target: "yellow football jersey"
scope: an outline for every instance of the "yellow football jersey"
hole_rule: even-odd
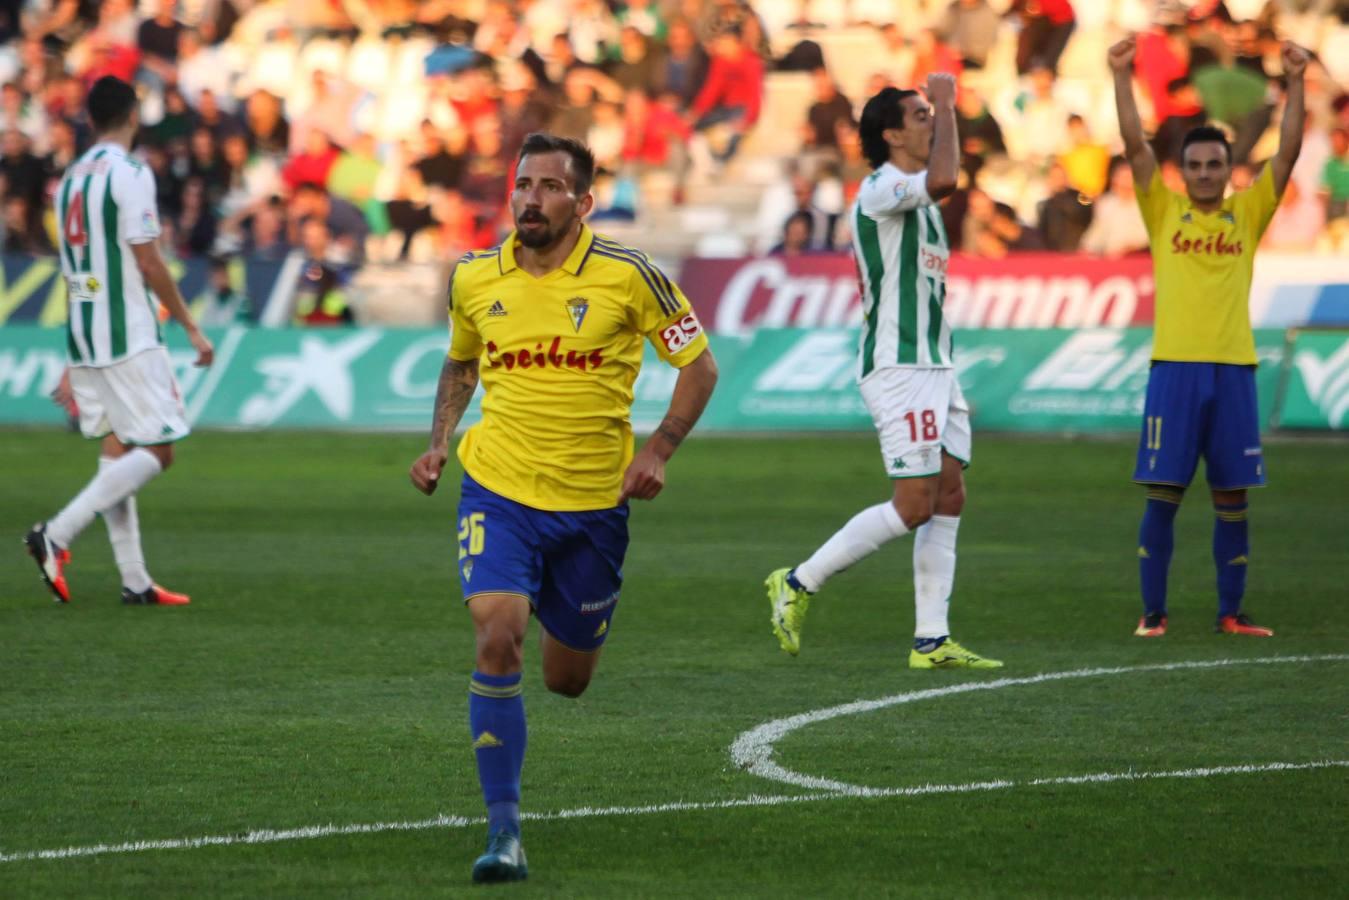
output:
[[[514,232],[496,250],[467,254],[455,268],[450,291],[451,358],[463,361],[477,358],[484,392],[482,420],[465,433],[457,453],[467,473],[487,489],[533,508],[556,511],[600,510],[617,505],[624,473],[634,453],[629,416],[634,384],[643,358],[643,339],[650,340],[662,359],[676,368],[689,364],[707,348],[707,339],[684,294],[642,253],[599,236],[584,224],[577,246],[561,268],[537,279],[516,265]]]
[[[1225,197],[1220,208],[1209,214],[1194,208],[1187,196],[1166,189],[1157,170],[1148,185],[1134,187],[1149,234],[1156,287],[1153,360],[1242,364],[1257,364],[1249,313],[1249,299],[1255,251],[1278,205],[1271,168],[1266,164],[1251,188]]]

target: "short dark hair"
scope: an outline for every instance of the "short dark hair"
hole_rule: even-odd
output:
[[[1183,163],[1186,149],[1192,144],[1212,142],[1222,144],[1229,164],[1232,162],[1232,153],[1230,144],[1225,133],[1220,129],[1211,125],[1204,125],[1193,128],[1187,132],[1182,142],[1180,158]]]
[[[874,170],[889,160],[890,149],[882,134],[885,130],[902,128],[904,112],[903,101],[910,96],[918,96],[918,91],[886,87],[866,102],[860,120],[859,133],[864,154]]]
[[[521,146],[519,159],[522,163],[526,156],[553,153],[562,153],[567,155],[571,161],[573,188],[577,195],[588,194],[594,181],[596,163],[593,154],[585,144],[577,140],[541,132],[535,132],[526,136]]]
[[[90,118],[96,132],[102,134],[122,126],[126,124],[138,102],[134,88],[126,82],[111,75],[98,79],[91,88],[86,99],[86,104]]]

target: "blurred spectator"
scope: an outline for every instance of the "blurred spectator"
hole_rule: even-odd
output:
[[[1159,159],[1169,159],[1180,161],[1184,137],[1193,128],[1206,124],[1207,118],[1199,101],[1199,94],[1188,77],[1179,77],[1167,84],[1168,108],[1172,110],[1194,109],[1190,114],[1174,113],[1160,121],[1152,141],[1154,154]]]
[[[162,146],[178,139],[187,139],[196,121],[196,116],[179,90],[171,87],[164,92],[163,99],[164,112],[160,120],[147,128],[142,128],[142,133],[149,142]]]
[[[51,255],[55,253],[50,240],[41,222],[40,208],[36,209],[31,205],[28,197],[21,193],[12,193],[4,197],[3,204],[4,239],[0,249],[5,253],[36,255]]]
[[[772,52],[768,42],[766,32],[757,14],[746,0],[708,0],[703,5],[703,11],[696,28],[698,40],[706,47],[715,47],[718,37],[730,30],[743,37],[749,49],[763,60],[772,59]]]
[[[408,259],[413,241],[419,233],[435,225],[430,206],[428,192],[417,169],[409,164],[400,173],[393,198],[385,204],[391,229],[402,237],[396,255],[397,260],[403,261]]]
[[[329,174],[338,157],[339,153],[325,132],[317,128],[310,128],[307,133],[304,151],[291,157],[282,170],[282,179],[291,190],[302,184],[309,184],[323,186],[327,184]]]
[[[1331,220],[1346,217],[1349,213],[1349,129],[1336,128],[1331,136],[1333,154],[1326,161],[1322,171],[1321,184],[1325,193],[1326,207],[1326,219]]]
[[[347,264],[360,266],[365,260],[365,241],[369,231],[364,215],[350,202],[330,195],[320,183],[303,182],[295,189],[290,210],[295,243],[301,243],[302,226],[311,219],[324,223],[323,246],[328,257]]]
[[[18,82],[9,82],[0,87],[0,131],[15,129],[23,132],[38,152],[46,152],[48,140],[48,123],[47,116],[40,103],[33,102],[23,91]]]
[[[215,103],[228,111],[235,109],[231,68],[222,49],[206,45],[197,28],[184,28],[178,35],[178,88],[194,108],[201,103],[201,94],[209,91],[213,95]]]
[[[525,136],[533,132],[543,130],[551,112],[550,104],[541,94],[534,74],[524,64],[517,64],[507,68],[501,80],[500,87],[502,92],[499,110],[503,143],[508,150],[513,150],[521,145]]]
[[[970,187],[967,194],[966,213],[961,221],[959,244],[963,252],[983,256],[988,255],[988,251],[1005,254],[1005,249],[992,233],[992,222],[995,210],[994,200],[977,184]],[[949,230],[947,234],[954,234],[954,230]]]
[[[228,261],[220,257],[212,257],[209,263],[207,301],[203,306],[195,311],[196,320],[201,327],[226,327],[237,324],[250,324],[256,319],[248,296],[234,288],[231,280]]]
[[[544,72],[547,79],[552,85],[562,85],[569,73],[583,64],[577,57],[567,33],[563,32],[555,35],[549,45],[549,51],[545,57],[545,68]]]
[[[836,198],[828,197],[829,190],[821,191],[819,182],[794,158],[785,163],[782,177],[766,187],[761,195],[755,227],[757,253],[765,253],[782,240],[783,228],[788,218],[797,213],[806,213],[813,224],[810,230],[812,246],[826,247],[833,224],[829,213],[822,207],[827,204],[833,206]]]
[[[153,15],[140,23],[136,44],[142,55],[141,62],[143,68],[151,73],[159,86],[173,83],[177,77],[178,44],[179,34],[185,28],[175,15],[176,0],[152,0],[148,5],[154,10]]]
[[[223,142],[224,138],[234,133],[243,133],[244,129],[242,123],[238,118],[224,110],[217,101],[217,96],[213,90],[203,88],[198,94],[196,109],[197,115],[197,124],[210,130],[217,143]]]
[[[1111,165],[1108,190],[1094,202],[1092,221],[1082,239],[1082,249],[1093,254],[1112,258],[1147,250],[1149,243],[1148,234],[1135,198],[1132,171],[1126,159],[1118,158]]]
[[[633,26],[625,26],[620,33],[618,58],[608,66],[608,75],[625,91],[634,88],[658,91],[663,88],[664,62],[658,50],[652,46],[651,40]]]
[[[199,179],[206,194],[207,202],[212,205],[218,203],[228,189],[229,183],[229,175],[214,136],[208,127],[199,126],[192,131],[189,141],[190,156],[189,177]]]
[[[625,137],[625,126],[623,117],[618,104],[606,102],[595,103],[592,122],[585,141],[595,158],[597,166],[610,172],[617,172],[621,166]]]
[[[989,5],[988,0],[952,0],[945,12],[937,32],[943,41],[950,45],[960,54],[965,67],[983,69],[989,54],[996,42],[1002,16]]]
[[[783,228],[781,240],[768,250],[768,255],[781,256],[798,256],[808,254],[816,249],[811,241],[813,222],[810,212],[798,211],[789,216]]]
[[[494,242],[495,232],[490,223],[481,220],[474,207],[458,191],[445,191],[433,203],[432,212],[435,228],[437,259],[457,259],[469,250],[479,249],[489,246]]]
[[[1070,253],[1078,251],[1083,237],[1091,222],[1093,213],[1091,205],[1080,191],[1071,186],[1065,168],[1061,165],[1053,165],[1049,170],[1046,181],[1047,197],[1039,204],[1039,227],[1046,249],[1051,251]]]
[[[667,33],[667,25],[659,4],[651,0],[626,0],[617,13],[617,19],[621,26],[635,28],[638,32],[650,39],[660,42],[665,40]]]
[[[839,122],[853,124],[852,104],[839,90],[835,81],[826,69],[820,68],[811,73],[815,99],[808,111],[804,139],[805,146],[812,149],[837,151],[837,126]]]
[[[205,182],[201,177],[193,176],[186,179],[183,185],[180,211],[173,222],[175,239],[173,247],[179,257],[184,258],[194,255],[205,255],[213,250],[217,234],[217,219],[209,201]]]
[[[188,169],[184,165],[180,171],[176,170],[168,145],[155,143],[146,145],[144,151],[147,165],[154,177],[156,188],[156,196],[162,220],[171,220],[181,209],[181,198],[183,182]]]
[[[1203,111],[1197,99],[1191,95],[1185,95],[1186,104],[1173,105],[1168,88],[1175,80],[1189,76],[1190,49],[1183,27],[1174,25],[1169,27],[1157,27],[1138,35],[1134,66],[1135,76],[1142,84],[1152,105],[1154,122],[1159,123],[1172,116],[1187,117]]]
[[[1262,26],[1257,20],[1249,19],[1236,24],[1235,41],[1235,64],[1250,71],[1262,78],[1268,78],[1271,74],[1265,60],[1272,55],[1277,57],[1278,38],[1272,29]]]
[[[666,89],[674,93],[679,99],[681,108],[686,108],[692,103],[705,79],[709,64],[708,55],[698,42],[692,27],[686,19],[676,18],[670,22],[667,48],[664,57],[663,83]]]
[[[57,119],[51,123],[48,134],[48,152],[42,160],[46,185],[46,196],[51,196],[68,166],[74,162],[80,155],[76,132],[72,124],[63,119]]]
[[[880,74],[883,83],[869,85],[864,97],[858,99],[863,104],[887,85],[906,86],[920,84],[914,77],[917,65],[917,54],[911,42],[895,22],[887,21],[878,27],[883,43],[883,56],[888,68]],[[877,76],[873,75],[873,83]],[[860,119],[860,107],[858,113]]]
[[[1045,250],[1045,243],[1039,232],[1021,222],[1014,209],[1006,203],[995,202],[988,234],[1002,246],[1001,254],[1020,252],[1041,251]],[[992,255],[996,257],[996,253],[985,254]]]
[[[466,132],[460,128],[454,129],[455,146],[452,151],[447,145],[442,134],[428,121],[424,121],[421,126],[422,144],[422,155],[413,164],[425,186],[431,188],[455,189],[462,181],[468,164]]]
[[[1016,63],[1018,74],[1025,74],[1031,71],[1038,61],[1056,73],[1059,60],[1076,25],[1075,14],[1070,0],[1014,0],[1011,10],[1020,15],[1021,25],[1017,44]]]
[[[302,249],[305,255],[305,262],[295,290],[295,318],[297,323],[309,326],[337,326],[354,324],[354,318],[346,297],[346,287],[350,277],[348,271],[332,257],[332,240],[328,228],[321,219],[313,218],[304,221],[301,227]]]
[[[919,30],[913,42],[913,64],[908,76],[908,84],[924,86],[928,75],[934,72],[942,72],[958,76],[963,70],[960,54],[950,46],[941,41],[936,31],[930,27]]]
[[[568,0],[568,36],[578,59],[587,64],[599,64],[607,57],[610,48],[617,45],[617,25],[604,0]]]
[[[307,139],[311,131],[322,130],[330,141],[340,147],[349,144],[355,133],[353,116],[356,105],[363,93],[360,89],[320,69],[315,69],[312,75],[312,101],[306,110],[291,122],[289,148],[292,153],[300,152],[310,144]]]
[[[290,140],[289,123],[282,113],[281,101],[276,96],[260,88],[250,94],[245,104],[245,127],[251,150],[258,153],[282,155],[287,152]]]
[[[549,131],[558,135],[584,141],[593,123],[593,107],[598,95],[611,100],[621,99],[621,92],[613,82],[597,70],[589,67],[580,67],[572,70],[565,77],[563,102],[558,105],[550,121]]]
[[[1001,117],[1003,131],[1012,154],[1033,164],[1041,164],[1046,160],[1054,158],[1067,141],[1067,122],[1070,111],[1060,99],[1056,87],[1056,77],[1052,69],[1044,62],[1037,62],[1031,69],[1024,86]]]
[[[763,63],[759,56],[741,40],[740,33],[733,28],[720,33],[714,43],[714,51],[706,81],[691,107],[692,128],[700,133],[716,125],[728,126],[731,133],[724,147],[715,154],[722,161],[730,159],[735,153],[742,138],[757,121],[762,100],[763,82]]]
[[[285,209],[279,197],[274,197],[257,205],[245,222],[246,228],[245,250],[251,257],[278,262],[283,260],[291,253],[292,247],[287,237]]]
[[[460,189],[466,199],[495,212],[500,210],[505,204],[509,188],[508,183],[513,159],[508,157],[502,144],[500,126],[494,118],[484,118],[478,122],[471,136],[471,150],[468,164]]]
[[[9,128],[0,139],[0,176],[4,179],[5,189],[4,198],[19,197],[25,201],[25,213],[40,225],[45,197],[44,167],[41,159],[31,152],[29,138],[16,128]]]
[[[282,184],[279,167],[271,157],[261,154],[250,154],[246,138],[241,134],[234,134],[224,139],[221,150],[226,177],[226,191],[219,204],[221,215],[228,218],[254,206],[261,201],[281,192]]]
[[[669,93],[654,97],[644,91],[632,90],[627,93],[624,115],[625,127],[623,157],[626,162],[651,167],[669,166],[677,171],[683,170],[685,157],[684,145],[692,131],[678,114],[675,96]]]
[[[377,156],[374,138],[368,134],[359,134],[349,148],[340,155],[330,171],[327,184],[330,194],[350,202],[362,211],[372,231],[379,233],[387,232],[387,221],[382,203],[375,197],[375,188],[381,169],[381,164]]]
[[[961,165],[973,178],[990,155],[1006,153],[1007,149],[1001,128],[983,100],[981,93],[963,83],[958,87],[956,117],[957,131],[961,148]]]
[[[1296,179],[1289,179],[1282,198],[1261,242],[1262,249],[1291,252],[1305,252],[1315,249],[1318,238],[1326,223],[1326,209],[1319,198],[1302,190]]]
[[[1105,146],[1093,140],[1082,117],[1073,113],[1067,119],[1067,148],[1059,157],[1069,185],[1075,190],[1090,197],[1096,197],[1105,189],[1111,157]]]
[[[858,125],[840,122],[837,127],[836,141],[839,147],[840,159],[840,177],[844,183],[845,203],[851,203],[855,198],[862,180],[870,174],[872,170],[863,153]]]
[[[29,36],[23,39],[19,46],[19,80],[20,86],[33,102],[39,102],[54,83],[65,76],[64,62],[37,37]]]

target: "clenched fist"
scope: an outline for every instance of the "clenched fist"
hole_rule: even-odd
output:
[[[1116,72],[1128,72],[1132,71],[1137,46],[1135,37],[1131,36],[1117,42],[1109,48],[1108,59],[1111,69]]]
[[[954,105],[956,94],[956,80],[954,76],[948,73],[935,72],[928,75],[926,89],[928,100],[933,106]]]

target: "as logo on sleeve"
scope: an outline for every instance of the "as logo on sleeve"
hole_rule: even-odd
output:
[[[663,329],[660,333],[661,340],[667,350],[671,354],[675,354],[690,344],[702,331],[701,324],[693,313],[689,313],[678,322]]]

